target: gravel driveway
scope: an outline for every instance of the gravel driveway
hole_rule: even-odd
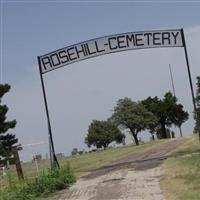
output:
[[[50,199],[53,200],[121,200],[119,199],[128,200],[165,200],[159,185],[160,180],[164,174],[164,172],[161,166],[162,160],[166,158],[170,153],[172,151],[180,145],[184,143],[187,139],[174,139],[160,145],[126,157],[101,168],[91,170],[89,175],[85,176],[78,180],[76,184],[69,189],[65,191],[60,195]]]

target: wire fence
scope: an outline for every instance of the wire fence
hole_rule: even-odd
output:
[[[29,180],[39,176],[41,174],[46,170],[50,168],[49,147],[48,142],[37,142],[39,143],[35,143],[22,145],[22,150],[18,151],[19,155],[22,169],[24,177],[25,180]],[[7,188],[12,187],[18,181],[18,177],[16,168],[15,164],[11,164],[7,163],[7,165],[1,166],[0,167],[0,191],[4,191]]]

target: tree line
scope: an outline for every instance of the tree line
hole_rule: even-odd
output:
[[[115,141],[118,143],[124,142],[125,136],[121,131],[128,130],[133,137],[136,145],[140,145],[139,144],[138,134],[142,131],[147,130],[153,135],[151,136],[157,135],[157,138],[160,139],[169,138],[168,129],[173,125],[179,128],[181,137],[182,135],[181,125],[190,117],[187,111],[185,111],[183,105],[178,102],[177,97],[173,96],[171,92],[167,92],[162,99],[158,98],[157,96],[153,97],[149,97],[141,101],[134,101],[131,99],[126,97],[118,100],[116,105],[110,118],[105,121],[93,120],[88,129],[88,132],[85,138],[85,142],[89,147],[94,146],[97,148],[106,148],[111,142]]]

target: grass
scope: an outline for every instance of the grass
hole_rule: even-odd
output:
[[[200,198],[200,153],[192,153],[196,150],[200,150],[200,146],[199,141],[197,135],[195,135],[190,138],[185,144],[178,148],[172,154],[177,155],[181,153],[188,153],[184,155],[186,156],[180,156],[171,158],[166,160],[163,165],[165,170],[165,175],[161,181],[161,186],[165,196],[167,200],[199,200]]]
[[[85,172],[83,171],[86,171],[90,169],[97,168],[112,162],[129,155],[146,150],[146,149],[154,147],[166,142],[166,140],[160,140],[158,141],[145,143],[138,146],[132,145],[109,149],[90,153],[88,153],[78,156],[70,157],[60,162],[61,166],[67,162],[69,162],[72,167],[74,171],[76,176],[78,177],[82,176]]]
[[[37,177],[30,181],[25,181],[21,182],[17,181],[11,185],[10,184],[10,188],[7,189],[0,193],[0,200],[33,200],[44,197],[48,196],[48,195],[56,192],[57,191],[64,189],[68,187],[75,182],[75,177],[69,165],[66,166],[59,169],[49,170],[44,172],[38,177]]]
[[[128,155],[139,152],[151,147],[159,145],[167,141],[168,140],[160,140],[158,141],[145,143],[138,146],[132,145],[122,146],[122,147],[103,150],[93,152],[71,157],[68,157],[64,159],[59,161],[60,166],[64,166],[65,165],[69,162],[77,178],[85,174],[87,172],[83,172],[91,169],[100,167]],[[35,163],[30,162],[28,163],[23,163],[22,166],[24,174],[27,179],[30,179],[38,175],[36,169]],[[47,160],[43,160],[38,162],[39,173],[44,172],[42,171],[50,167],[49,165],[49,161]],[[13,175],[15,174],[15,170],[11,170],[13,171]]]

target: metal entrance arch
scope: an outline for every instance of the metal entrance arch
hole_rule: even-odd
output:
[[[191,76],[188,57],[184,33],[183,29],[173,29],[169,30],[161,30],[147,31],[133,32],[111,35],[90,40],[59,49],[44,55],[38,57],[38,62],[43,94],[46,112],[48,129],[49,143],[50,158],[51,162],[51,167],[59,166],[55,153],[54,145],[53,140],[50,120],[46,95],[43,77],[43,74],[67,65],[83,60],[107,54],[114,53],[122,51],[152,48],[180,47],[184,48],[186,62],[188,75],[192,98],[193,105],[195,114],[196,114],[196,106]],[[199,139],[200,137],[200,131],[199,133]]]

